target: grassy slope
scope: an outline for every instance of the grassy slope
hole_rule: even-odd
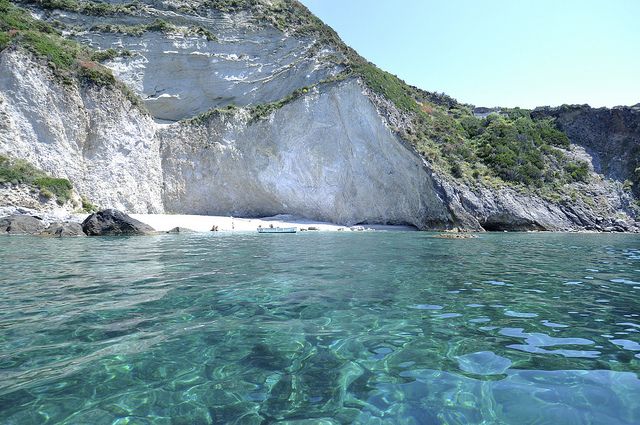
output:
[[[0,155],[0,185],[5,184],[24,184],[38,190],[42,196],[48,199],[54,198],[59,205],[63,205],[72,198],[73,185],[68,179],[51,177],[51,176],[24,160],[15,159]],[[81,196],[81,210],[85,212],[93,212],[98,210],[97,206],[91,203],[86,197]]]
[[[58,204],[62,205],[70,199],[71,199],[73,186],[69,180],[61,178],[54,178],[24,160],[13,160],[7,157],[0,155],[0,184],[10,183],[13,184],[25,184],[39,189],[41,194],[47,198],[51,198],[55,197]]]

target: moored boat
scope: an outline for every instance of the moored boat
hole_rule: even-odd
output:
[[[260,233],[296,233],[298,228],[294,227],[267,227],[269,228],[258,227],[257,230]]]

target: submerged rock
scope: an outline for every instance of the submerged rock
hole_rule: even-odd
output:
[[[127,215],[120,211],[112,209],[107,209],[90,215],[82,224],[83,231],[89,236],[103,236],[126,235],[143,235],[155,232],[152,227],[137,220]]]
[[[0,218],[0,232],[4,232],[8,234],[37,234],[45,228],[45,223],[38,217],[26,215],[15,215],[11,216]]]
[[[40,233],[41,236],[60,237],[83,237],[87,235],[84,232],[81,224],[73,222],[55,222],[50,224],[47,228]]]
[[[165,233],[169,234],[188,233],[194,233],[197,231],[183,227],[175,227],[171,229],[165,232]]]
[[[478,236],[474,234],[464,233],[443,233],[445,234],[440,234],[433,236],[434,238],[447,239],[469,239],[478,238]]]

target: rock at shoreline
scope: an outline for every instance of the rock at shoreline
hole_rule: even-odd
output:
[[[474,234],[464,233],[443,233],[445,234],[440,234],[433,236],[434,238],[445,239],[473,239],[478,238],[478,236]]]
[[[40,233],[41,236],[60,237],[83,237],[87,235],[84,232],[81,224],[72,222],[55,222],[50,224],[47,228]]]
[[[6,232],[7,234],[22,235],[30,235],[37,234],[46,227],[44,222],[40,218],[27,215],[14,215],[6,217],[0,218],[0,232]]]
[[[183,227],[175,227],[171,229],[163,233],[171,234],[186,233],[195,233],[195,231],[194,230]],[[213,227],[218,227],[216,226],[215,226]]]
[[[89,236],[106,236],[129,235],[144,235],[156,232],[152,227],[137,220],[117,210],[111,209],[107,209],[90,215],[82,224],[83,231]]]

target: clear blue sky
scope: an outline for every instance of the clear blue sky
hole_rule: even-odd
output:
[[[598,106],[633,105],[640,102],[640,0],[320,0],[302,0],[303,4],[337,31],[344,41],[370,61],[410,83],[426,90],[444,92],[464,102],[482,106],[517,106],[528,107],[577,103]]]

